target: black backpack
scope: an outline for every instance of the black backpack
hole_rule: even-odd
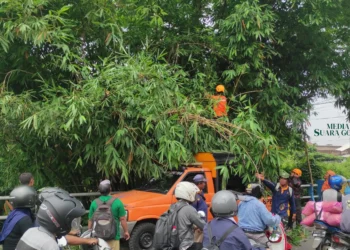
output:
[[[117,199],[112,197],[106,202],[101,201],[99,198],[95,199],[96,202],[98,207],[97,208],[93,215],[92,219],[93,227],[93,236],[105,240],[111,240],[115,239],[116,233],[117,233],[116,222],[112,212],[112,206],[113,202]]]
[[[187,203],[177,203],[172,205],[168,211],[161,215],[159,219],[156,224],[155,231],[153,239],[153,248],[157,250],[162,250],[178,248],[180,244],[177,227],[178,221],[177,223],[178,212],[184,207],[188,205]]]
[[[207,247],[203,247],[202,250],[218,250],[220,249],[220,245],[223,243],[230,233],[231,233],[238,227],[237,225],[233,223],[233,225],[224,233],[220,239],[214,242],[213,242],[212,238],[213,240],[212,232],[210,224],[212,222],[209,222],[207,226],[208,230],[209,242],[209,246]]]

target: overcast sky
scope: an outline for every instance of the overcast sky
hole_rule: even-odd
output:
[[[323,130],[327,130],[327,124],[344,124],[344,125],[348,124],[350,128],[350,123],[346,122],[346,117],[342,110],[334,107],[334,101],[333,97],[328,99],[317,99],[314,103],[314,108],[313,112],[319,113],[316,116],[312,114],[308,121],[312,124],[308,129],[308,134],[310,137],[311,143],[315,143],[319,145],[326,145],[328,144],[338,146],[342,146],[345,144],[350,143],[350,130],[348,136],[344,135],[336,136],[315,136],[315,129]],[[341,133],[341,129],[337,132]]]

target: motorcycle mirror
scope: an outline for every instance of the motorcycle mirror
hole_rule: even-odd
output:
[[[67,241],[65,237],[63,235],[61,238],[57,239],[57,240],[59,247],[63,247],[67,246]]]

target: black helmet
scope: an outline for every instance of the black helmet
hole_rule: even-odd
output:
[[[38,199],[40,203],[40,204],[46,199],[52,196],[56,193],[63,193],[68,195],[70,194],[66,191],[60,188],[56,187],[47,187],[43,189],[42,189],[40,193],[39,194]]]
[[[37,214],[37,217],[39,225],[45,228],[45,229],[59,237],[63,236],[70,232],[73,219],[81,216],[85,214],[85,209],[81,202],[75,198],[70,196],[66,193],[54,193],[54,195],[45,199],[41,205]]]
[[[31,208],[35,207],[36,200],[37,194],[34,188],[24,185],[23,186],[15,187],[10,194],[11,199],[10,200],[11,205],[15,208]]]
[[[256,183],[251,183],[250,185],[249,183],[246,189],[247,194],[257,198],[258,199],[260,199],[263,195],[263,188],[260,184]]]

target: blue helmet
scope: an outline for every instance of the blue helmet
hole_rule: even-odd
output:
[[[339,191],[342,189],[342,185],[344,180],[343,181],[343,177],[338,175],[333,175],[335,176],[330,176],[329,179],[329,184],[331,188],[336,190]]]

